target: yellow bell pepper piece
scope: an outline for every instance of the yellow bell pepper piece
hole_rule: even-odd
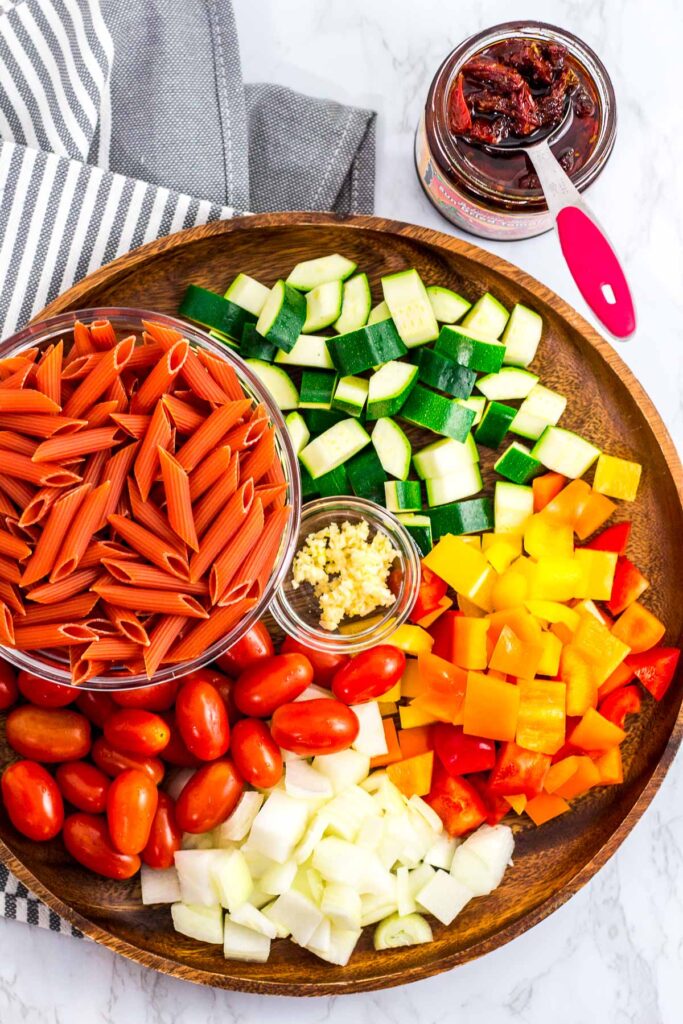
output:
[[[457,594],[457,601],[458,607],[465,617],[483,618],[486,614],[484,610],[462,594]]]
[[[398,706],[396,702],[388,702],[382,701],[377,703],[382,718],[390,717],[396,714],[398,710]]]
[[[642,466],[638,463],[607,455],[601,454],[597,461],[593,485],[594,490],[601,494],[627,501],[633,501],[636,497],[642,470]]]
[[[559,637],[553,633],[545,630],[542,634],[542,653],[536,669],[537,674],[543,676],[556,676],[559,671],[560,662],[563,644]]]
[[[456,665],[462,668],[470,670],[478,670],[485,669],[487,665],[487,636],[490,624],[489,620],[485,618],[471,618],[460,616],[453,621],[453,659]]]
[[[566,686],[563,682],[548,681],[539,679],[519,680],[518,686],[520,697],[516,737],[517,744],[529,750],[550,755],[555,754],[565,742],[565,726]]]
[[[606,625],[589,616],[583,616],[573,639],[573,645],[591,667],[598,687],[605,681],[630,652],[631,648],[608,629]]]
[[[387,774],[390,779],[405,797],[409,798],[414,795],[421,796],[427,795],[431,788],[434,755],[433,751],[429,751],[408,759],[394,762],[387,766]]]
[[[610,600],[617,560],[617,553],[584,548],[576,550],[575,561],[580,571],[580,577],[575,592],[575,597],[596,600]]]
[[[524,602],[527,610],[536,617],[548,623],[562,623],[567,626],[571,633],[575,632],[578,627],[580,619],[579,612],[558,602],[542,600],[528,600]]]
[[[525,641],[519,638],[509,626],[505,625],[501,631],[490,658],[489,664],[490,668],[496,671],[518,677],[531,677],[535,675],[542,653],[542,645],[535,641]]]
[[[574,552],[574,545],[573,530],[570,525],[556,522],[550,517],[541,512],[530,517],[525,524],[523,537],[525,550],[532,558],[539,559],[546,557],[571,558]]]
[[[520,694],[517,686],[491,677],[478,672],[469,672],[464,705],[463,728],[464,733],[501,741],[514,740],[516,732]]]
[[[476,534],[461,536],[460,539],[466,544],[479,550],[481,550],[481,541],[480,536]]]
[[[482,553],[459,537],[447,534],[443,536],[428,554],[423,558],[423,563],[445,581],[457,592],[473,600],[472,595],[490,573],[490,567]]]
[[[491,566],[487,566],[487,571],[476,586],[467,595],[468,599],[485,611],[491,611],[493,608],[493,602],[492,597],[494,588],[498,578],[497,574]]]
[[[421,681],[418,660],[415,658],[406,658],[405,668],[400,683],[400,689],[401,697],[406,698],[412,698],[417,696],[422,693],[424,689],[424,685]]]
[[[399,707],[399,714],[401,729],[409,729],[430,724],[437,721],[437,717],[419,708],[412,705],[404,705]]]
[[[433,637],[425,630],[418,626],[404,623],[393,632],[385,642],[399,648],[407,654],[414,655],[431,651],[434,641]]]
[[[595,679],[593,668],[581,652],[573,644],[569,644],[562,649],[559,673],[562,681],[566,683],[566,712],[568,716],[574,717],[583,715],[588,709],[597,705],[598,693],[598,685]]]
[[[576,591],[580,578],[580,567],[574,558],[567,558],[550,556],[539,559],[536,566],[536,571],[532,581],[529,597],[535,599],[558,601],[569,601],[576,595]]]
[[[416,624],[422,627],[422,628],[427,629],[446,611],[452,606],[453,600],[448,597],[443,597],[439,602],[437,608],[422,617]]]
[[[491,565],[497,573],[503,573],[515,559],[521,555],[522,546],[521,537],[515,534],[494,534],[490,533],[482,536],[482,551]]]
[[[592,599],[584,599],[580,601],[577,601],[573,606],[573,608],[579,616],[591,616],[601,623],[606,623],[599,609]]]
[[[354,635],[365,630],[377,625],[381,622],[383,617],[379,614],[374,616],[368,617],[355,622],[343,623],[339,626],[339,632],[343,635]]]
[[[373,699],[381,703],[396,702],[400,700],[402,695],[401,688],[401,679],[394,686],[380,696]]]
[[[499,611],[520,606],[528,595],[529,587],[529,582],[526,574],[517,570],[516,563],[498,577],[493,584],[491,596],[493,610]]]

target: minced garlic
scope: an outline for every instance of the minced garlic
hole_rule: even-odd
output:
[[[354,524],[347,521],[340,526],[336,522],[307,536],[305,544],[295,557],[293,564],[293,590],[305,581],[312,585],[321,609],[320,626],[328,630],[335,630],[344,617],[368,615],[377,608],[393,605],[396,599],[387,585],[387,580],[397,553],[387,536],[377,531],[369,541],[369,525],[364,520]]]

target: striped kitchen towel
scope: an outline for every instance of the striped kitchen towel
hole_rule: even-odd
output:
[[[274,84],[243,85],[231,0],[157,0],[153,3],[130,3],[125,0],[0,0],[0,339],[10,336],[60,293],[99,266],[140,245],[183,228],[233,216],[239,211],[274,209],[333,209],[339,212],[372,212],[374,185],[374,112],[298,95]],[[0,915],[71,933],[71,927],[49,911],[0,863]]]

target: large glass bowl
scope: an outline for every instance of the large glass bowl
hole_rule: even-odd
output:
[[[180,663],[161,667],[150,680],[146,675],[115,671],[91,678],[78,689],[129,689],[178,678],[213,661],[231,646],[263,616],[289,568],[295,552],[299,530],[301,494],[298,460],[282,416],[269,393],[242,359],[220,342],[212,339],[203,331],[173,317],[146,310],[117,307],[104,307],[67,312],[30,326],[0,343],[0,360],[29,348],[46,346],[57,341],[72,330],[75,321],[109,320],[119,336],[141,332],[143,319],[152,320],[180,331],[194,347],[206,350],[223,359],[233,367],[247,396],[266,407],[275,430],[275,441],[288,489],[287,501],[292,509],[271,576],[261,598],[245,618],[197,658]],[[0,655],[15,666],[57,683],[71,684],[71,678],[66,657],[61,665],[51,653],[49,663],[40,651],[26,652],[0,645]]]

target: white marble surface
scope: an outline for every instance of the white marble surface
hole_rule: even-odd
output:
[[[433,70],[453,44],[475,30],[515,17],[536,17],[574,29],[596,48],[610,70],[617,91],[620,125],[617,146],[606,170],[589,195],[623,259],[636,296],[640,325],[636,339],[619,349],[654,400],[680,448],[683,441],[683,358],[683,139],[679,82],[683,27],[678,0],[529,0],[517,6],[496,0],[235,0],[246,80],[273,80],[313,94],[376,108],[379,112],[377,213],[450,231],[423,197],[413,171],[412,136]],[[0,919],[0,1021],[4,1024],[173,1024],[243,1022],[315,1024],[434,1024],[453,1021],[499,1024],[518,1020],[527,1024],[673,1024],[683,1018],[683,757],[678,757],[650,808],[616,856],[569,904],[508,947],[446,975],[385,993],[315,1000],[271,999],[207,990],[147,972],[97,946]],[[550,286],[586,313],[551,234],[525,242],[488,245]]]

